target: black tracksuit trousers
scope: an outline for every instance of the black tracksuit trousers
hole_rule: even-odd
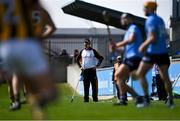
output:
[[[98,100],[98,82],[96,73],[96,69],[92,68],[88,69],[86,69],[83,71],[84,81],[83,79],[84,89],[84,102],[88,102],[89,100],[89,93],[90,83],[92,87],[92,95],[93,101],[97,102]]]
[[[166,92],[164,83],[159,74],[157,76],[156,74],[156,79],[157,91],[159,99],[160,100],[166,100],[167,98],[167,92]]]

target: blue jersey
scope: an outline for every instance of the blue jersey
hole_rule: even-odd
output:
[[[137,57],[141,57],[143,56],[139,53],[138,49],[141,44],[143,39],[142,38],[142,37],[141,33],[139,29],[136,25],[132,24],[131,24],[126,32],[124,37],[124,41],[127,41],[128,40],[130,35],[133,33],[135,34],[135,39],[132,43],[128,44],[125,46],[125,50],[124,57],[127,58]]]
[[[150,44],[147,49],[147,52],[151,54],[158,54],[167,53],[166,42],[166,31],[164,21],[161,19],[163,18],[161,18],[155,14],[151,14],[146,21],[145,25],[145,29],[147,38],[148,38],[150,33],[153,32],[156,34],[156,40],[155,42]]]

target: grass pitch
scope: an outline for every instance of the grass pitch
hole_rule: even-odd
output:
[[[152,101],[150,106],[146,108],[138,109],[134,106],[134,101],[128,101],[128,106],[113,106],[113,102],[117,101],[115,99],[109,100],[103,100],[96,103],[92,101],[88,103],[84,103],[83,101],[83,97],[79,96],[76,95],[73,102],[71,104],[71,98],[73,91],[68,85],[69,84],[58,84],[59,89],[60,91],[60,95],[58,99],[55,103],[48,105],[48,108],[45,109],[48,119],[55,120],[180,120],[180,100],[178,99],[175,100],[175,108],[173,109],[168,109],[165,105],[163,101]],[[10,102],[7,91],[7,87],[5,84],[0,87],[0,120],[31,120],[31,118],[30,107],[26,104],[22,105],[21,109],[13,112],[8,110],[8,109]]]

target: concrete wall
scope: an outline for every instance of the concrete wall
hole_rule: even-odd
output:
[[[106,95],[112,95],[114,94],[113,90],[112,77],[111,79],[112,75],[113,68],[111,67],[109,68],[105,68],[97,69],[98,83],[99,83],[98,88],[99,96]],[[69,65],[67,71],[68,69],[68,83],[75,89],[79,79],[80,72],[81,72],[78,66],[76,65]],[[171,62],[171,64],[169,70],[169,74],[171,81],[177,80],[179,75],[180,75],[179,69],[180,67],[180,63],[178,62]],[[134,80],[131,77],[128,83],[129,86],[133,87],[138,94],[143,95],[143,91],[139,82]],[[152,81],[152,71],[150,70],[146,75],[149,86],[148,85],[149,93],[153,92],[152,91],[152,85],[151,87]],[[81,80],[76,91],[81,95],[85,94],[84,93],[83,83]],[[180,80],[173,89],[174,91],[178,91],[180,94]],[[90,95],[91,93],[91,88],[90,90]]]
[[[67,68],[67,83],[69,84],[75,89],[77,84],[79,80],[79,76],[81,72],[81,71],[78,66],[79,65],[75,64],[73,65],[69,65]],[[77,92],[79,92],[79,88],[78,86]]]

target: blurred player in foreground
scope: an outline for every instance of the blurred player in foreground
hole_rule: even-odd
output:
[[[159,73],[161,77],[164,82],[166,91],[167,91],[168,96],[167,101],[166,103],[169,108],[173,108],[174,106],[173,98],[172,93],[172,87],[169,76],[168,72],[169,64],[170,66],[170,61],[167,48],[166,45],[166,41],[167,33],[165,27],[165,25],[163,19],[156,14],[157,4],[156,2],[152,1],[148,1],[144,3],[144,12],[147,17],[148,17],[145,23],[145,30],[147,38],[146,39],[139,48],[139,52],[141,53],[145,53],[144,57],[143,58],[137,71],[137,74],[139,78],[142,85],[145,97],[145,106],[149,104],[149,98],[148,85],[145,75],[146,77],[147,72],[152,68],[153,64],[157,64],[159,69]]]
[[[39,4],[38,0],[2,0],[0,3],[0,17],[1,15],[0,24],[0,37],[1,43],[0,50],[0,54],[3,63],[4,69],[10,73],[16,73],[21,80],[23,80],[29,92],[28,98],[30,103],[32,107],[32,114],[34,119],[43,119],[44,117],[42,109],[47,103],[53,100],[57,97],[57,91],[49,73],[49,69],[48,64],[44,56],[40,43],[40,38],[43,39],[53,32],[54,26],[50,19],[47,13]],[[38,7],[40,15],[38,19],[33,18],[33,13]],[[38,25],[38,32],[35,28],[37,21]],[[47,24],[46,22],[51,22]]]
[[[121,23],[127,30],[125,34],[124,39],[123,41],[117,43],[116,46],[117,48],[122,47],[124,47],[124,58],[122,63],[118,68],[115,75],[117,80],[116,83],[118,86],[120,94],[120,101],[115,105],[127,105],[125,94],[127,92],[129,92],[132,96],[132,97],[136,99],[136,105],[137,107],[141,107],[141,104],[143,104],[141,97],[139,97],[137,93],[128,85],[127,85],[126,81],[129,77],[131,73],[137,69],[141,60],[142,55],[138,52],[138,49],[140,45],[142,42],[142,36],[140,31],[138,27],[133,23],[132,18],[133,17],[131,14],[123,13],[121,17]]]

